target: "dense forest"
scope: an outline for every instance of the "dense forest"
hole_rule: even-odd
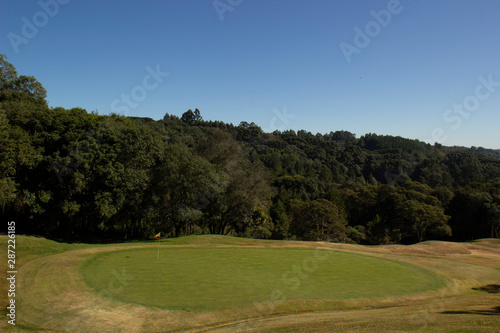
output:
[[[398,137],[369,134],[358,137],[347,131],[337,131],[323,134],[289,130],[266,133],[254,123],[241,122],[238,126],[218,121],[205,121],[198,109],[186,111],[178,116],[166,114],[162,120],[128,117],[115,114],[102,115],[79,108],[49,108],[44,87],[32,76],[19,75],[13,65],[0,54],[0,213],[4,221],[15,220],[18,233],[34,234],[67,241],[107,241],[151,238],[158,232],[167,237],[204,233],[223,234],[259,238],[346,242],[369,244],[410,243],[432,239],[463,241],[487,237],[498,237],[500,233],[500,152],[482,148],[446,147]]]

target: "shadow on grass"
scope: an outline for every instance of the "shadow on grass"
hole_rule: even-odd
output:
[[[448,314],[463,315],[470,314],[477,315],[500,316],[500,306],[499,306],[489,310],[481,310],[461,311],[449,311],[441,312],[441,314]]]
[[[487,315],[500,315],[500,306],[497,306],[490,310],[481,310],[459,311],[450,311],[440,312],[443,314],[458,314],[462,315],[466,314]],[[497,294],[500,293],[500,285],[496,284],[491,284],[480,287],[471,288],[474,290],[481,291],[493,294]]]
[[[500,285],[496,284],[491,284],[484,286],[480,287],[472,288],[473,290],[482,291],[495,294],[500,293]]]

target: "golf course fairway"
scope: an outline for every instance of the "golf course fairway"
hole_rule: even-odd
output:
[[[383,297],[411,294],[440,287],[440,281],[428,271],[417,266],[373,257],[328,250],[296,248],[249,248],[237,247],[215,248],[158,248],[151,247],[110,252],[97,254],[83,263],[81,269],[87,284],[97,291],[106,290],[112,280],[112,288],[118,290],[112,295],[123,301],[168,309],[183,310],[201,310],[275,300],[308,299],[325,300]]]
[[[37,237],[18,235],[16,239],[16,283],[15,288],[16,326],[7,323],[7,299],[2,297],[0,313],[4,319],[0,324],[0,332],[120,332],[221,333],[244,332],[264,333],[297,332],[497,332],[500,312],[500,239],[486,239],[464,243],[429,241],[411,245],[366,246],[351,244],[316,242],[260,240],[214,235],[191,236],[161,240],[110,244],[68,244]],[[11,286],[5,273],[0,282],[0,293],[7,296]],[[0,236],[0,247],[7,248],[8,236]],[[0,259],[2,267],[7,267],[7,256]]]

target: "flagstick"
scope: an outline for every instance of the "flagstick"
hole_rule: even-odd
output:
[[[158,248],[157,255],[157,259],[159,259],[159,254],[160,246],[159,242],[160,244],[160,239],[161,235],[158,239]]]

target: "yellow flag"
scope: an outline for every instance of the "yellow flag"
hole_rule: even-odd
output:
[[[160,236],[161,232],[157,234],[156,233],[155,238],[160,238]]]

